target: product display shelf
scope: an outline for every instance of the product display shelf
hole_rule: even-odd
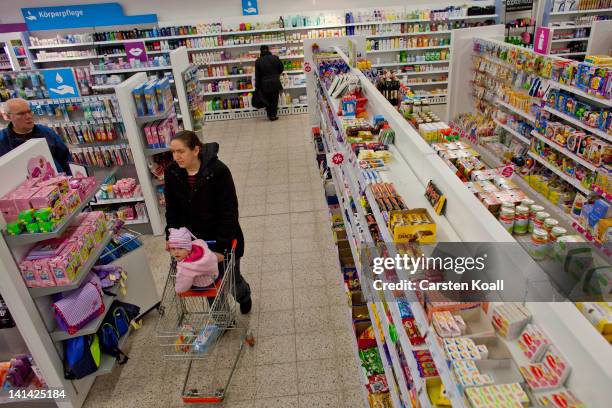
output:
[[[410,72],[404,72],[396,73],[396,76],[400,76],[398,77],[404,76],[425,75],[429,74],[448,73],[449,71],[448,69],[444,69],[442,70],[434,70],[424,71],[416,72],[418,71]]]
[[[602,130],[598,129],[592,128],[575,118],[548,106],[545,106],[543,109],[564,120],[587,131],[588,132],[601,138],[608,141],[612,142],[612,135],[610,135],[606,132]]]
[[[287,41],[269,41],[267,42],[253,43],[237,44],[227,45],[223,44],[209,47],[198,47],[188,48],[188,51],[192,52],[193,51],[204,51],[222,49],[229,49],[242,48],[257,47],[263,45],[269,45],[267,46],[285,44]]]
[[[147,214],[147,218],[141,220],[136,224],[141,228],[150,228],[154,235],[159,235],[163,233],[165,221],[163,221],[162,210],[159,205],[156,188],[153,184],[153,175],[149,169],[148,163],[152,156],[170,150],[166,147],[158,149],[149,149],[146,140],[143,128],[145,124],[152,121],[166,118],[175,112],[175,104],[171,104],[165,111],[157,115],[138,117],[134,99],[132,95],[132,90],[141,84],[147,81],[146,73],[140,72],[130,77],[115,88],[115,92],[124,121],[126,133],[131,149],[138,181],[141,187]]]
[[[111,231],[107,231],[103,238],[91,252],[86,262],[82,264],[74,280],[68,285],[45,287],[40,287],[28,288],[32,298],[36,298],[46,296],[71,290],[78,288],[85,277],[98,260],[101,254],[105,251],[106,247],[111,240],[113,235]]]
[[[566,148],[561,146],[549,139],[544,136],[535,130],[531,132],[531,135],[548,145],[565,156],[570,158],[581,165],[588,169],[592,171],[597,171],[598,167],[576,155],[576,154],[571,152]]]
[[[597,14],[612,13],[612,8],[605,8],[601,9],[589,9],[577,10],[550,12],[550,16],[567,15],[588,14]]]
[[[578,180],[567,175],[562,171],[535,153],[529,150],[528,155],[538,162],[552,171],[556,174],[561,178],[573,186],[578,190],[587,195],[590,195],[590,190],[582,185]]]
[[[104,56],[95,55],[91,55],[89,56],[67,57],[59,58],[37,59],[36,59],[31,62],[36,63],[60,62],[71,61],[90,60],[100,58]]]
[[[393,182],[399,194],[406,198],[410,197],[410,204],[419,207],[430,207],[429,203],[425,204],[426,200],[424,196],[413,194],[414,185],[421,185],[415,176],[409,177],[413,173],[393,146],[391,150],[394,154],[395,159],[389,165],[390,171],[383,173],[381,177]],[[389,243],[393,242],[383,217],[369,188],[365,188],[365,193],[385,242]],[[455,389],[454,383],[440,349],[437,353],[430,349],[447,390]],[[444,218],[437,215],[435,222],[440,223],[438,230],[442,240],[459,241],[459,238]],[[421,334],[425,336],[428,331],[428,321],[420,304],[414,299],[411,303]],[[413,359],[412,348],[404,330],[398,330],[403,350],[407,360]],[[392,311],[392,315],[397,322],[395,327],[403,327],[396,301],[386,302]],[[429,404],[424,380],[420,383],[416,380],[417,392],[422,402]],[[361,180],[352,173],[349,177],[348,185],[352,187],[354,197],[359,197],[357,185]],[[453,407],[464,407],[465,403],[462,396],[456,395],[453,399],[453,391],[448,391],[453,403]],[[420,377],[414,360],[409,363],[413,380]],[[333,101],[324,89],[324,95],[334,112],[338,110],[337,102]],[[437,342],[430,345],[439,349]],[[345,155],[351,154],[344,149]],[[334,114],[334,118],[339,126],[337,118]],[[394,256],[394,252],[390,252],[390,256]],[[348,164],[345,168],[351,168]],[[397,175],[391,178],[391,174]]]
[[[511,134],[513,137],[529,146],[531,142],[529,139],[522,135],[517,131],[506,124],[500,123],[497,119],[493,118],[493,120],[496,124],[507,132]]]
[[[448,84],[448,81],[433,81],[431,82],[413,82],[415,83],[407,82],[405,83],[407,86],[412,87],[436,85],[444,84]]]
[[[586,55],[586,52],[565,52],[561,53],[554,53],[550,55],[562,57],[565,56],[582,56]]]
[[[551,26],[547,27],[549,28],[553,31],[565,30],[569,30],[583,28],[589,28],[592,26],[589,24],[577,24],[575,25],[571,22],[559,22],[554,24],[561,24],[563,25],[555,26]]]
[[[228,75],[220,76],[202,77],[198,77],[197,80],[202,81],[218,80],[223,79],[241,78],[246,77],[251,77],[255,75],[253,73],[249,73],[247,74],[240,74]]]
[[[389,387],[391,398],[395,407],[401,407],[399,392],[397,388],[395,372],[403,375],[398,366],[399,360],[393,351],[393,347],[385,343],[373,316],[381,316],[373,311],[373,302],[368,302],[367,306],[369,314],[372,319],[372,326],[383,367],[385,375]],[[351,223],[346,221],[346,213],[352,213],[350,206],[350,202],[346,196],[346,191],[344,191],[342,200],[348,204],[349,208],[342,206],[342,216],[345,222],[345,225],[349,225],[347,231],[353,238],[351,227]],[[348,240],[356,267],[359,275],[361,268],[358,251],[355,247],[354,239]],[[343,190],[344,190],[344,182],[338,179],[337,173],[338,168],[332,168],[332,178],[334,181],[334,185]],[[393,368],[389,363],[385,349],[385,344],[392,357]],[[390,339],[390,336],[386,333],[384,339]],[[401,392],[407,392],[404,387]],[[409,395],[405,394],[405,398]]]
[[[85,326],[72,335],[58,328],[56,328],[50,332],[50,335],[53,340],[57,342],[85,335],[90,334],[96,333],[101,325],[103,320],[110,308],[111,304],[115,298],[114,296],[110,296],[105,294],[103,297],[104,308],[104,312]]]
[[[237,90],[220,91],[216,92],[205,92],[200,95],[207,96],[223,95],[228,94],[236,94],[254,92],[254,89],[241,89]]]
[[[96,206],[112,204],[124,203],[133,202],[137,202],[144,201],[144,199],[141,195],[141,197],[120,198],[108,199],[101,199],[96,197],[96,201],[89,204],[92,206]]]
[[[566,85],[555,81],[549,81],[550,87],[566,91],[574,94],[588,100],[590,102],[607,107],[612,107],[612,99],[607,99],[599,98],[581,90],[575,87]]]
[[[508,103],[501,100],[501,99],[497,98],[496,103],[505,108],[513,112],[514,113],[518,114],[529,121],[530,123],[535,124],[535,116],[524,111]]]
[[[399,48],[395,49],[377,50],[366,50],[366,54],[377,53],[395,52],[402,51],[420,51],[424,50],[445,49],[450,48],[450,45],[444,45],[442,46],[421,47]]]
[[[149,71],[157,71],[172,70],[172,66],[154,66],[152,67],[140,67],[120,69],[106,70],[95,70],[91,71],[91,75],[103,75],[114,74],[129,73],[133,73]]]
[[[589,40],[589,37],[579,37],[575,38],[560,38],[551,40],[552,43],[561,43],[566,42],[579,41],[584,42]]]
[[[138,218],[137,219],[127,220],[123,220],[124,224],[127,225],[149,224],[149,219],[147,218],[141,218],[143,219]]]
[[[96,177],[98,181],[95,187],[81,202],[70,215],[66,216],[62,221],[57,224],[55,229],[53,232],[45,233],[27,233],[16,235],[8,235],[4,230],[3,232],[5,239],[9,245],[14,246],[30,244],[49,239],[60,237],[72,223],[75,217],[82,212],[84,208],[88,206],[90,201],[94,198],[104,179],[111,176],[115,173],[116,169],[112,169],[109,171],[105,171],[97,172]]]
[[[392,33],[392,32],[383,34],[369,35],[364,36],[369,39],[378,38],[400,37],[409,36],[437,35],[441,35],[450,34],[453,30],[441,30],[439,31],[434,31],[414,32],[404,33],[398,32]]]
[[[402,62],[387,62],[372,64],[373,69],[374,68],[383,67],[388,67],[408,65],[413,65],[436,64],[442,64],[447,63],[447,64],[451,61],[449,60],[439,60],[435,61],[426,61],[406,62],[408,61]]]

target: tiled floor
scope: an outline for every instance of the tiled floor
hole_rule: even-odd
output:
[[[347,301],[342,287],[336,251],[329,224],[324,195],[316,164],[306,115],[282,117],[275,122],[259,119],[207,123],[204,132],[206,141],[220,142],[220,157],[232,171],[240,203],[241,224],[246,238],[246,252],[241,264],[243,274],[250,284],[253,292],[253,309],[249,316],[250,326],[256,337],[256,346],[244,350],[223,406],[240,408],[309,407],[359,407],[364,404],[351,342],[351,327],[347,315]],[[159,407],[170,408],[183,406],[180,394],[186,367],[186,362],[164,361],[155,334],[156,311],[147,316],[145,327],[132,334],[129,362],[109,375],[98,378],[85,404],[86,408],[121,407]],[[148,237],[145,241],[153,270],[160,292],[166,276],[167,255],[163,249],[164,242],[161,237]]]

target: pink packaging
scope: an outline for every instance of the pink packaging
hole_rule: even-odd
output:
[[[68,213],[72,213],[78,206],[81,202],[81,199],[78,193],[74,190],[69,190],[68,192],[62,195],[61,199],[66,208],[68,212]]]
[[[166,147],[169,142],[169,132],[168,119],[160,121],[160,122],[157,127],[157,132],[160,145],[160,147]]]
[[[154,145],[151,133],[151,124],[147,124],[144,128],[145,136],[146,136],[147,144],[149,148],[153,148],[154,146]]]
[[[74,249],[76,249],[74,244],[70,244],[60,255],[49,260],[49,265],[50,271],[58,285],[66,285],[71,283],[76,276],[81,265],[81,258],[77,255],[80,253]]]
[[[34,261],[34,266],[38,273],[38,276],[41,286],[44,287],[56,286],[55,280],[53,274],[50,269],[48,259],[38,260]]]
[[[150,127],[152,144],[151,147],[152,147],[156,148],[161,147],[160,142],[160,140],[158,136],[158,125],[160,121],[156,121],[152,123],[151,123]]]
[[[19,212],[15,203],[14,199],[10,198],[10,193],[0,199],[0,211],[6,223],[16,221],[18,216]]]
[[[55,202],[60,196],[60,192],[58,186],[46,186],[39,189],[35,194],[31,196],[30,201],[32,208],[37,209],[50,207],[54,206]]]
[[[68,191],[69,187],[69,177],[62,175],[63,176],[58,176],[45,181],[38,182],[37,185],[39,187],[53,186],[57,186],[62,194],[67,191]]]
[[[29,188],[17,190],[14,193],[12,197],[18,212],[29,209],[31,208],[30,203],[30,198],[34,196],[38,191],[38,187],[29,187]]]
[[[19,263],[19,268],[22,276],[26,285],[31,288],[34,287],[40,287],[40,279],[38,278],[38,274],[34,266],[34,261],[28,261],[24,260]]]

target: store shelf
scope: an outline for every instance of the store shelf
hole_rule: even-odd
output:
[[[580,37],[576,38],[564,38],[554,39],[550,41],[553,43],[571,42],[574,41],[583,41],[581,42],[588,41],[589,39],[589,37]]]
[[[167,54],[174,50],[148,50],[146,51],[147,55],[148,55]]]
[[[560,57],[569,56],[575,56],[586,55],[586,52],[568,52],[566,53],[552,53],[549,55],[554,56]]]
[[[521,110],[510,104],[505,102],[498,98],[497,97],[496,102],[496,103],[517,114],[528,120],[530,123],[535,124],[535,116],[532,115]]]
[[[561,153],[565,156],[570,158],[588,169],[592,171],[596,171],[598,167],[587,161],[578,156],[567,149],[557,144],[551,140],[547,138],[535,130],[531,132],[534,137],[543,142],[557,151]]]
[[[567,182],[583,193],[588,196],[590,194],[590,190],[583,186],[581,184],[578,180],[569,176],[559,169],[535,153],[529,150],[528,155],[538,162],[552,171],[559,176],[559,177]]]
[[[562,119],[587,131],[592,134],[602,138],[603,139],[612,142],[612,135],[609,135],[605,132],[603,130],[592,128],[581,122],[581,121],[548,106],[545,106],[544,109],[545,110]]]
[[[283,88],[283,90],[294,89],[304,89],[306,88],[306,84],[301,84],[303,85],[288,86]]]
[[[120,84],[104,84],[102,85],[94,85],[90,86],[91,89],[96,90],[113,90],[115,87],[116,86]]]
[[[390,52],[407,51],[415,51],[428,50],[443,49],[447,49],[451,47],[450,45],[444,45],[442,46],[418,47],[404,48],[393,49],[383,50],[366,50],[366,54],[377,53],[386,53]]]
[[[16,58],[19,59],[26,59],[28,58],[27,55],[16,55]]]
[[[405,72],[397,73],[396,76],[413,76],[430,74],[447,73],[449,72],[448,68],[443,70],[433,70],[417,72]]]
[[[68,61],[89,60],[93,59],[97,59],[102,56],[96,55],[89,55],[91,56],[70,57],[56,58],[42,59],[38,59],[31,61],[34,63],[61,62]]]
[[[214,34],[217,35],[225,36],[236,35],[253,34],[264,33],[277,32],[287,30],[283,28],[278,27],[280,28],[262,29],[257,30],[239,31],[231,31],[223,32],[219,34]]]
[[[90,206],[96,206],[114,204],[122,203],[139,202],[144,201],[144,197],[140,196],[142,197],[123,198],[109,199],[99,199],[98,198],[96,202],[91,202]]]
[[[496,119],[493,119],[496,124],[505,130],[509,133],[514,137],[527,145],[530,145],[530,140],[524,136],[522,135],[517,131],[513,129],[507,125],[500,122]]]
[[[438,61],[428,61],[406,62],[385,62],[376,64],[372,64],[372,68],[381,67],[395,66],[414,65],[435,64],[447,64],[451,61],[449,60],[442,60]]]
[[[579,25],[574,25],[554,26],[547,27],[553,31],[560,30],[566,30],[582,28],[591,28],[591,24],[583,24]]]
[[[433,81],[431,82],[424,82],[412,83],[408,82],[404,84],[408,86],[411,87],[427,86],[434,85],[448,84],[448,81]]]
[[[299,69],[297,70],[293,70],[283,71],[283,74],[303,74],[304,72],[304,70],[303,69]]]
[[[136,42],[146,42],[159,41],[179,39],[200,38],[209,37],[219,36],[218,32],[217,34],[196,34],[180,35],[170,36],[154,37],[150,37],[131,39],[118,40],[96,41],[93,42],[94,45],[103,45],[122,44]]]
[[[174,111],[174,104],[171,104],[165,111],[160,113],[156,115],[138,116],[135,117],[135,120],[138,125],[142,125],[150,122],[167,118],[170,114],[170,113]]]
[[[99,189],[101,181],[98,181],[92,190],[70,215],[64,218],[61,222],[57,224],[56,228],[53,232],[45,233],[28,233],[16,235],[8,235],[4,230],[5,239],[10,246],[16,246],[28,244],[31,244],[45,240],[60,237],[71,224],[75,217],[82,212],[82,211],[89,203],[92,200]],[[110,169],[100,178],[103,180],[115,173],[116,169]]]
[[[95,44],[92,42],[87,42],[85,43],[70,43],[62,44],[40,45],[31,45],[27,47],[30,50],[47,49],[62,48],[81,47],[92,46]]]
[[[161,148],[145,148],[144,151],[145,156],[151,156],[163,153],[170,151],[170,148],[168,147],[163,147]]]
[[[71,284],[58,286],[34,288],[29,288],[30,295],[34,298],[42,297],[75,289],[79,287],[90,270],[95,265],[108,244],[112,238],[112,231],[108,230],[102,239],[90,254],[86,262],[82,264],[75,278]]]
[[[587,99],[592,102],[608,107],[612,107],[612,99],[599,98],[595,96],[581,90],[575,87],[559,83],[560,82],[550,81],[551,87],[567,91],[583,98]]]
[[[557,12],[550,12],[550,16],[565,15],[591,14],[595,14],[612,13],[612,8],[609,8],[605,9],[594,9],[580,10],[576,10]]]
[[[133,225],[146,224],[149,222],[148,218],[144,218],[140,219],[124,220],[123,221],[126,226],[127,225]]]
[[[244,44],[224,45],[220,45],[209,47],[200,47],[188,48],[188,52],[199,51],[211,50],[222,49],[243,48],[254,47],[264,45],[278,45],[285,44],[287,41],[272,41],[268,42],[264,42]]]
[[[72,335],[56,327],[53,331],[49,333],[51,338],[56,342],[65,340],[90,334],[96,333],[100,327],[104,318],[108,312],[111,304],[115,299],[115,297],[107,295],[103,295],[103,302],[105,307],[103,313],[95,319],[90,322],[84,327]]]
[[[227,75],[222,76],[202,77],[197,77],[198,81],[205,81],[216,80],[227,79],[236,78],[249,77],[253,77],[255,73],[251,73],[247,74],[243,74]]]
[[[243,59],[236,59],[216,61],[211,61],[199,64],[199,65],[203,66],[212,65],[220,65],[236,63],[236,64],[252,62],[256,62],[256,58],[247,58]],[[299,55],[277,55],[281,59],[303,59],[305,55],[301,54]]]
[[[123,69],[103,70],[95,70],[91,71],[91,75],[107,75],[112,74],[131,73],[135,72],[154,71],[168,70],[172,70],[172,67],[168,66],[157,66],[155,67],[149,67],[127,68]]]
[[[236,108],[232,109],[220,110],[205,111],[205,115],[210,115],[220,113],[244,112],[251,112],[260,110],[255,108],[249,107],[245,108]],[[301,108],[309,106],[306,104],[296,104],[298,105],[279,106],[281,105],[278,106],[279,110],[283,108]]]
[[[453,30],[443,30],[439,31],[418,32],[406,33],[390,33],[370,35],[364,36],[369,39],[374,38],[384,38],[395,37],[416,36],[431,35],[450,34]]]
[[[200,94],[203,96],[208,96],[221,95],[228,94],[245,93],[254,92],[253,88],[250,89],[236,90],[223,91],[215,92],[207,92]]]

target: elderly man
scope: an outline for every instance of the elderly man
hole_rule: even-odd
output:
[[[15,98],[7,101],[4,106],[4,111],[10,122],[7,128],[0,131],[0,157],[12,150],[31,138],[45,138],[55,162],[58,171],[70,174],[70,170],[68,163],[70,156],[70,152],[60,137],[55,131],[48,127],[43,125],[35,124],[34,117],[28,102],[20,98]]]

